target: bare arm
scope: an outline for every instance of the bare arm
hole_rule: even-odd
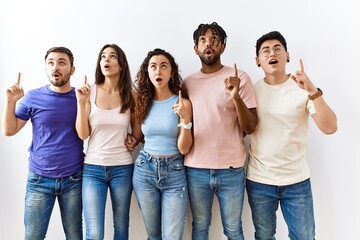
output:
[[[236,76],[225,79],[225,86],[226,88],[229,92],[233,100],[236,110],[238,121],[240,127],[246,134],[250,134],[254,132],[257,124],[258,123],[258,119],[256,111],[256,108],[253,108],[249,109],[246,105],[241,98],[239,94],[240,79],[238,77],[238,73],[237,68],[235,63],[234,66],[235,75]]]
[[[174,111],[179,117],[180,124],[181,124],[185,124],[185,125],[191,122],[192,122],[192,107],[191,102],[187,99],[183,98],[182,95],[181,91],[179,91],[179,101],[172,107]],[[180,125],[179,129],[177,145],[180,152],[180,153],[184,155],[188,153],[193,145],[192,128],[188,129],[184,128]]]
[[[337,131],[337,118],[335,114],[332,110],[327,104],[321,94],[321,95],[314,99],[313,102],[316,110],[316,114],[311,115],[317,126],[323,133],[327,134],[331,134]],[[291,77],[297,84],[301,88],[307,91],[311,97],[318,93],[318,89],[314,85],[307,75],[304,70],[304,66],[301,58],[299,62],[300,66],[300,70],[296,71],[295,75],[291,75]]]
[[[337,130],[337,118],[335,114],[332,110],[327,104],[322,96],[320,96],[313,100],[314,105],[316,110],[316,113],[312,115],[312,117],[318,128],[325,134],[331,134],[336,132]]]
[[[90,101],[90,87],[88,83],[87,82],[86,77],[85,75],[84,85],[80,88],[76,90],[77,102],[77,111],[76,122],[75,124],[78,135],[82,140],[84,140],[88,138],[91,132],[91,130],[89,122],[89,117],[91,108]]]
[[[26,121],[16,118],[15,112],[16,102],[21,98],[24,96],[24,91],[20,85],[20,81],[21,75],[19,72],[17,82],[6,90],[5,96],[6,96],[4,107],[1,120],[2,120],[2,131],[5,136],[12,136],[19,132],[25,125],[27,121]]]

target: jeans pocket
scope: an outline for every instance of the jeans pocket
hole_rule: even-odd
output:
[[[136,160],[135,163],[135,164],[137,167],[141,167],[145,165],[148,161],[143,157],[140,155],[139,155]]]
[[[29,172],[28,175],[27,179],[28,183],[33,184],[38,184],[40,182],[41,178],[41,176],[32,172]]]
[[[184,163],[183,158],[179,158],[172,160],[169,164],[170,168],[176,171],[179,171],[184,170]]]
[[[82,168],[80,169],[74,173],[69,176],[69,178],[71,181],[78,182],[82,180],[82,176],[83,172]]]

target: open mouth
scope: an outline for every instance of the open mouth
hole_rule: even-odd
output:
[[[161,82],[162,80],[162,78],[156,78],[156,82]]]
[[[269,61],[269,64],[272,65],[276,64],[279,62],[275,59],[273,59]]]
[[[110,65],[109,64],[105,64],[104,67],[104,69],[108,70],[110,67]]]
[[[206,49],[205,52],[205,56],[207,57],[211,57],[213,53],[211,49]]]
[[[56,78],[57,78],[61,76],[61,74],[57,72],[56,72],[51,75]]]

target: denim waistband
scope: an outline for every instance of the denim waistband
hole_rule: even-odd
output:
[[[147,160],[148,161],[152,161],[150,160],[157,161],[161,161],[168,162],[181,159],[183,160],[184,158],[184,156],[180,153],[170,156],[166,157],[159,157],[152,155],[151,154],[147,152],[142,148],[139,154],[143,155]]]

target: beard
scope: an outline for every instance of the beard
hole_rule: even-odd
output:
[[[206,65],[210,66],[216,63],[220,58],[220,53],[214,53],[214,54],[213,58],[206,58],[204,54],[203,55],[199,55],[199,57],[202,63]]]
[[[48,77],[51,84],[56,87],[61,87],[65,85],[69,82],[71,74],[64,74],[66,75],[60,77],[62,78],[58,80],[54,80],[54,79],[51,75],[49,76]]]

